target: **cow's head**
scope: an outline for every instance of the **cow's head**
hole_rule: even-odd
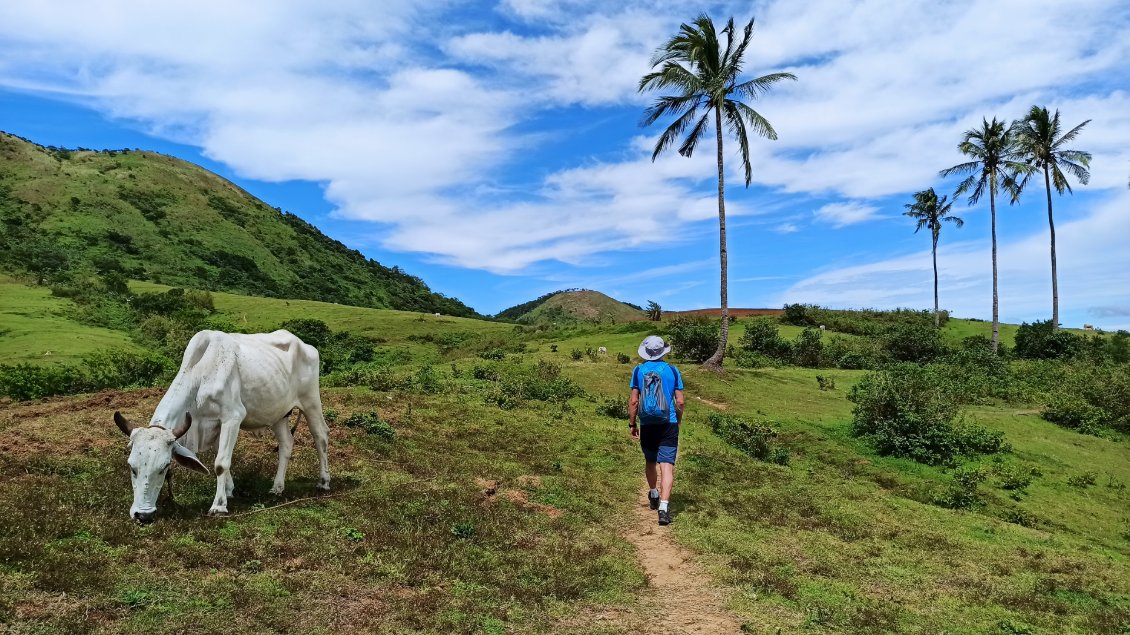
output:
[[[114,420],[118,427],[129,439],[130,455],[128,461],[130,467],[133,491],[133,503],[130,510],[130,517],[143,524],[154,521],[157,499],[173,461],[192,470],[207,474],[208,470],[197,458],[194,453],[177,442],[190,428],[193,419],[187,412],[183,422],[170,431],[161,426],[135,427],[119,412],[115,412]]]

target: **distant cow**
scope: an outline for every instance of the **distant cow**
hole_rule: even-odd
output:
[[[434,317],[441,317],[441,313],[437,312],[435,314],[434,312]]]
[[[603,354],[601,355],[607,354],[607,348],[604,346],[600,346],[597,350],[598,354]]]
[[[1093,325],[1089,324],[1084,324],[1083,327],[1084,330],[1092,331],[1094,329]]]
[[[215,469],[218,489],[208,514],[225,514],[234,485],[230,471],[233,451],[240,429],[271,428],[278,440],[278,467],[271,493],[282,493],[286,471],[293,448],[292,430],[288,426],[290,413],[297,407],[306,418],[320,458],[319,489],[329,489],[328,454],[328,431],[323,417],[319,388],[319,352],[288,331],[280,330],[267,334],[231,334],[215,331],[200,331],[188,342],[178,374],[153,413],[148,427],[135,427],[118,412],[114,414],[115,423],[130,439],[130,465],[134,497],[129,516],[142,523],[152,522],[156,513],[156,501],[172,461],[204,474],[209,472],[194,453],[216,446]]]

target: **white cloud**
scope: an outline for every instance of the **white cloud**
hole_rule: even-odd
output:
[[[321,182],[341,217],[379,222],[383,247],[430,254],[443,263],[510,273],[549,259],[581,264],[610,251],[638,247],[644,235],[690,236],[688,226],[715,218],[712,145],[705,143],[691,161],[674,155],[649,162],[653,136],[636,136],[594,159],[586,156],[526,182],[496,188],[500,177],[546,139],[525,125],[569,107],[586,113],[616,107],[639,109],[655,95],[637,95],[636,84],[654,50],[694,13],[681,5],[629,2],[506,0],[464,25],[446,19],[450,10],[469,10],[453,2],[344,0],[330,3],[265,0],[140,4],[123,0],[61,0],[49,3],[0,3],[0,87],[42,91],[94,105],[113,116],[140,121],[159,134],[202,147],[207,156],[231,166],[243,176],[272,181],[302,179]],[[816,218],[839,228],[880,216],[875,197],[912,192],[937,183],[936,171],[961,160],[955,149],[960,133],[985,115],[1018,116],[1033,102],[1061,108],[1068,123],[1094,118],[1078,145],[1095,153],[1091,189],[1124,188],[1130,165],[1130,96],[1107,87],[1130,84],[1130,8],[1117,0],[1085,0],[1081,3],[969,0],[952,4],[770,0],[762,4],[747,67],[752,74],[792,69],[801,81],[782,85],[755,105],[780,133],[780,142],[753,142],[754,182],[782,192],[844,198],[818,209]],[[751,203],[739,188],[729,188],[728,212],[734,216],[761,214],[778,234],[817,230],[816,225],[772,216],[788,204]],[[748,2],[719,7],[716,16],[749,14]],[[741,179],[729,144],[728,182]],[[504,27],[490,27],[489,16],[513,20]]]
[[[1122,308],[1130,307],[1130,252],[1123,246],[1130,231],[1130,191],[1110,196],[1088,215],[1075,221],[1057,223],[1057,256],[1061,298],[1061,322],[1075,326],[1092,316],[1110,321],[1097,324],[1104,328],[1130,328],[1130,315],[1120,313]],[[929,249],[870,263],[830,267],[791,286],[775,303],[811,302],[833,307],[932,307],[932,267]],[[1045,231],[1038,231],[1020,239],[998,242],[1000,308],[1002,320],[1015,322],[1036,319],[1051,312],[1048,235]],[[989,316],[991,300],[991,262],[988,240],[943,243],[938,250],[940,304],[961,316]]]
[[[819,221],[831,224],[834,228],[838,228],[878,218],[878,208],[856,202],[846,202],[844,203],[832,203],[824,205],[813,212],[813,216]]]

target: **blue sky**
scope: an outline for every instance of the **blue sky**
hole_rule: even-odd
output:
[[[692,160],[673,154],[649,160],[660,126],[641,130],[639,116],[655,95],[638,95],[636,86],[657,46],[700,11],[758,21],[746,68],[752,74],[789,70],[799,77],[753,104],[774,124],[780,139],[752,141],[753,186],[743,189],[732,142],[726,149],[732,306],[761,307],[802,300],[837,307],[928,307],[932,302],[929,239],[900,213],[915,191],[931,187],[948,194],[956,183],[938,179],[937,171],[963,161],[956,148],[962,133],[986,116],[1012,120],[1036,103],[1060,110],[1067,126],[1092,119],[1074,146],[1094,153],[1091,182],[1055,200],[1063,323],[1130,328],[1130,65],[1130,6],[1120,0],[917,3],[834,0],[686,3],[510,0],[495,2],[424,1],[307,3],[275,1],[169,3],[57,0],[49,3],[13,1],[0,6],[0,128],[51,146],[152,149],[200,163],[387,265],[397,265],[487,314],[562,287],[594,288],[631,302],[681,309],[717,306],[717,225],[712,141],[702,144]],[[1017,206],[999,205],[1001,319],[1016,322],[1051,316],[1045,196],[1037,183]],[[962,317],[990,317],[988,202],[969,208],[961,201],[954,209],[967,224],[944,232],[939,256],[942,304]]]

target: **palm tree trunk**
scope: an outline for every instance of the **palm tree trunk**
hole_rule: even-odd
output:
[[[991,219],[992,276],[992,326],[991,345],[994,353],[998,351],[999,343],[999,325],[998,278],[996,226],[995,193],[996,176],[994,172],[992,176],[993,181],[990,191]]]
[[[1057,269],[1056,260],[1055,233],[1052,206],[1052,199],[1050,189],[1050,180],[1048,167],[1045,163],[1044,168],[1047,197],[1049,226],[1050,231],[1051,259],[1052,290],[1053,308],[1051,329],[1054,333],[1059,328],[1058,294]]]
[[[938,239],[936,233],[933,237],[932,251],[934,279],[934,324],[935,328],[939,328],[939,307],[938,284],[938,275],[936,254],[936,250]]]
[[[721,329],[718,347],[714,354],[704,362],[703,367],[721,373],[728,337],[729,324],[728,313],[728,262],[724,198],[723,149],[723,142],[720,105],[715,107],[716,125],[718,180],[718,204],[720,244],[719,248],[721,273],[720,278],[720,299]]]

